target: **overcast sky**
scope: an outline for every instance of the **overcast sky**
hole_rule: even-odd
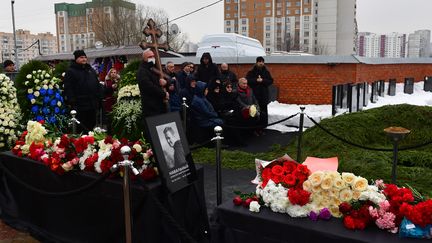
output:
[[[419,29],[427,29],[432,30],[432,0],[357,0],[357,19],[359,31],[363,32],[365,31],[379,33],[385,33],[396,32],[408,34]],[[35,1],[27,0],[15,0],[14,7],[15,11],[16,29],[24,29],[29,30],[33,33],[45,32],[49,31],[55,34],[55,24],[54,3],[63,1],[53,0],[39,0]],[[184,18],[180,19],[175,22],[183,33],[187,33],[190,41],[198,42],[204,34],[219,33],[223,33],[223,1]],[[144,1],[132,0],[134,3],[157,7],[166,10],[170,20],[193,11],[217,1],[218,0],[148,0]],[[7,0],[1,0],[0,32],[12,32],[11,1]],[[65,0],[65,2],[72,3],[82,3],[86,0]]]

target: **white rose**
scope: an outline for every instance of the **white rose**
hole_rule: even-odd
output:
[[[32,78],[32,76],[33,75],[29,74],[27,75],[26,76],[27,80],[28,79]]]
[[[249,210],[252,212],[259,212],[260,210],[260,206],[258,202],[256,201],[252,201],[251,203],[250,201]]]
[[[29,89],[26,91],[30,94],[34,93],[33,92],[33,89]]]
[[[34,99],[29,100],[31,101],[31,104],[35,104],[36,100]]]
[[[35,91],[34,94],[36,97],[39,97],[40,94],[39,91]]]

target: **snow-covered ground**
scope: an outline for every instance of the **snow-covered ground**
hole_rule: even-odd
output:
[[[390,96],[386,95],[383,97],[378,97],[378,101],[374,103],[369,102],[367,107],[363,107],[364,110],[379,107],[386,105],[409,104],[421,106],[432,106],[432,92],[426,92],[423,90],[424,86],[424,82],[416,82],[414,85],[414,92],[412,95],[403,93],[404,84],[400,83],[396,84],[396,96]],[[309,116],[318,121],[324,118],[332,117],[332,105],[307,105],[285,104],[276,101],[270,103],[268,107],[269,117],[269,123],[272,123],[300,112],[300,106],[305,107],[305,113]],[[284,125],[288,125],[299,126],[300,114],[286,121],[266,128],[284,132],[297,131],[297,128],[288,127]],[[304,123],[304,127],[310,127],[314,124],[305,116]],[[339,109],[336,115],[339,115],[348,112],[346,109]]]

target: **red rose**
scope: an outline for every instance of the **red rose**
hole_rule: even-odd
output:
[[[242,204],[243,202],[240,196],[236,196],[233,200],[234,205],[238,206]]]
[[[276,166],[273,166],[271,170],[274,175],[282,175],[284,171],[283,167],[279,165],[274,165]]]
[[[278,175],[274,174],[273,176],[272,174],[271,180],[276,184],[277,184],[283,181],[284,179],[285,178],[281,175]]]
[[[296,178],[291,174],[289,174],[285,176],[284,179],[284,183],[285,183],[289,186],[291,187],[295,185],[296,183]]]
[[[269,168],[265,168],[262,172],[261,176],[263,180],[267,179],[266,180],[270,179],[270,178],[272,174],[271,169]]]
[[[296,169],[297,165],[297,163],[289,161],[285,161],[283,164],[283,168],[286,174],[290,174],[291,173]]]

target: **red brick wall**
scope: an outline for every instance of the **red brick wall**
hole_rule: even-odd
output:
[[[274,79],[274,83],[279,89],[279,102],[295,104],[331,104],[332,92],[332,85],[336,84],[366,82],[372,82],[378,80],[383,80],[387,81],[394,78],[399,82],[404,82],[405,77],[413,77],[415,81],[422,81],[425,76],[432,76],[432,64],[382,64],[376,65],[359,63],[337,64],[332,66],[325,64],[278,64],[266,63],[267,68],[269,69]],[[230,64],[230,69],[236,73],[240,77],[245,76],[248,70],[252,68],[253,64]]]

